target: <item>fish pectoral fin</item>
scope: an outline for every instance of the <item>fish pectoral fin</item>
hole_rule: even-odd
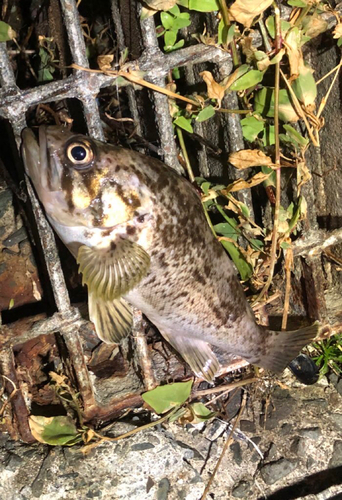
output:
[[[97,335],[101,340],[108,344],[118,343],[131,332],[133,322],[132,307],[123,299],[118,299],[107,301],[92,292],[89,295],[89,314],[90,320],[94,323]]]
[[[138,244],[125,239],[119,238],[110,249],[96,249],[83,245],[79,249],[77,259],[79,266],[79,272],[82,273],[82,283],[87,284],[89,293],[95,293],[97,297],[100,297],[106,300],[113,300],[124,295],[134,288],[148,272],[150,265],[150,258],[146,251]]]
[[[219,363],[216,356],[207,342],[195,338],[191,338],[176,334],[170,335],[161,332],[163,336],[180,354],[189,365],[191,369],[197,376],[202,378],[208,382],[212,382],[216,375],[220,367]]]
[[[317,322],[310,326],[302,328],[295,331],[279,332],[272,331],[268,332],[266,340],[266,352],[259,360],[248,359],[250,362],[275,372],[282,372],[290,362],[299,354],[300,350],[313,340],[318,335],[320,324]]]

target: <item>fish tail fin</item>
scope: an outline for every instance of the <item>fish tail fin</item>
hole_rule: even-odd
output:
[[[265,353],[254,363],[262,367],[278,373],[283,371],[290,362],[298,355],[302,348],[312,341],[318,334],[320,326],[319,322],[315,322],[313,325],[299,329],[295,331],[284,331],[280,332],[272,331],[267,332],[267,336],[265,340],[266,348]]]

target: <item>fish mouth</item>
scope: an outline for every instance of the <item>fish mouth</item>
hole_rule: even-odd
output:
[[[22,145],[21,149],[26,173],[30,178],[36,188],[37,192],[42,190],[57,191],[61,188],[59,170],[54,158],[53,152],[49,145],[48,134],[48,130],[50,127],[43,125],[39,127],[38,140],[32,130],[28,128],[25,128],[22,133]]]

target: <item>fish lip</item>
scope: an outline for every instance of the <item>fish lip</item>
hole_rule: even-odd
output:
[[[36,159],[40,161],[40,155],[38,142],[33,132],[30,128],[27,127],[23,129],[21,136],[22,136],[21,150],[25,171],[28,176],[31,178],[33,165],[29,158],[36,154],[38,158]],[[29,169],[31,164],[31,170]]]

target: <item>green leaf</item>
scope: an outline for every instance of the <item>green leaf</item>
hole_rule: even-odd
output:
[[[164,37],[165,46],[164,49],[167,47],[171,47],[175,44],[177,37],[177,31],[170,30],[165,32]]]
[[[291,244],[285,241],[283,241],[280,245],[281,248],[283,249],[287,249],[291,247]]]
[[[163,27],[167,30],[169,30],[174,27],[173,26],[175,18],[170,14],[167,12],[161,12],[160,15],[161,20]]]
[[[164,49],[166,52],[170,52],[178,49],[184,46],[185,41],[186,40],[182,39],[177,42],[177,43],[172,46],[169,47],[165,47]]]
[[[175,67],[174,69],[173,67],[172,74],[174,79],[176,80],[181,78],[181,74],[180,69],[179,67]]]
[[[230,223],[219,223],[213,226],[215,230],[215,232],[223,236],[228,237],[237,241],[238,236],[242,233],[240,231],[236,229],[237,223],[238,222],[234,219],[228,218],[230,219]]]
[[[248,280],[252,276],[253,272],[252,266],[247,262],[244,256],[240,250],[233,243],[221,240],[222,245],[228,252],[240,274],[242,281]]]
[[[265,147],[271,146],[275,144],[275,129],[274,125],[271,125],[268,123],[267,122],[263,133],[261,139]]]
[[[208,195],[211,184],[210,182],[206,181],[201,184],[201,188],[204,194],[207,195]]]
[[[240,202],[239,203],[239,208],[240,208],[243,215],[247,218],[251,217],[250,216],[250,211],[248,207],[244,203]]]
[[[261,131],[264,130],[265,124],[264,120],[258,119],[254,116],[249,116],[242,119],[241,122],[242,129],[243,135],[246,140],[250,142],[254,142]]]
[[[195,419],[191,422],[194,424],[206,421],[216,416],[216,412],[212,412],[202,403],[194,403],[188,406],[193,414],[194,418]]]
[[[202,122],[207,120],[215,115],[215,109],[211,104],[200,111],[196,118],[197,123],[198,122]]]
[[[177,4],[182,6],[186,8],[189,8],[189,0],[177,0]]]
[[[188,119],[183,116],[179,116],[173,123],[177,126],[191,133],[193,133],[193,129],[191,124],[190,119]]]
[[[192,380],[187,382],[175,383],[158,387],[141,395],[143,399],[155,412],[159,414],[164,413],[170,409],[183,404],[188,399],[190,395],[193,382]]]
[[[70,446],[81,441],[82,437],[80,432],[76,428],[75,424],[71,418],[67,416],[63,416],[47,417],[30,415],[29,423],[32,434],[39,442],[45,443],[51,445],[59,445],[61,446],[66,445]]]
[[[236,24],[234,23],[232,23],[229,28],[227,38],[226,43],[229,44],[233,41],[235,34]]]
[[[2,21],[0,21],[0,42],[5,42],[11,40],[16,36],[16,32],[11,28],[11,26],[6,23]]]
[[[238,91],[245,90],[256,85],[261,82],[263,78],[264,72],[257,70],[250,70],[241,77],[234,82],[233,83],[229,88],[234,91]]]
[[[340,37],[337,41],[337,46],[340,47],[342,46],[342,37]]]
[[[302,196],[300,196],[298,200],[298,204],[289,222],[289,231],[291,231],[296,225],[301,215]]]
[[[272,38],[275,39],[275,17],[273,16],[269,16],[265,22],[267,30]],[[281,30],[283,37],[287,31],[292,27],[291,23],[281,19]]]
[[[182,417],[187,413],[187,409],[185,408],[180,408],[172,414],[168,420],[169,423],[176,421]]]
[[[274,118],[274,88],[264,87],[256,93],[254,102],[255,108],[255,112],[264,116]],[[282,121],[286,122],[291,121],[297,121],[298,117],[292,105],[289,93],[286,89],[280,89],[279,94],[279,117]]]
[[[264,186],[276,186],[276,172],[271,168],[266,166],[262,166],[261,169],[262,173],[267,174],[272,174],[263,182]]]
[[[307,66],[300,67],[300,73],[298,77],[294,80],[292,84],[292,88],[297,98],[301,102],[306,106],[313,105],[317,96],[317,89],[315,80],[313,76],[311,68]]]
[[[188,26],[191,24],[190,15],[189,13],[182,13],[174,20],[173,29],[177,29],[178,30]]]
[[[251,238],[250,243],[253,249],[258,251],[262,251],[264,247],[264,242],[257,239],[252,239]]]
[[[288,4],[291,6],[293,6],[303,8],[307,7],[307,3],[305,1],[301,0],[288,0]]]
[[[219,4],[218,0],[189,0],[189,10],[193,10],[201,12],[207,12],[218,11],[219,9]]]
[[[179,5],[174,5],[170,10],[169,8],[169,12],[175,16],[178,17],[180,14],[180,10],[178,6]]]
[[[293,143],[302,147],[304,147],[309,143],[309,139],[304,137],[295,129],[290,125],[288,124],[284,124],[283,127],[286,131],[288,136]]]

